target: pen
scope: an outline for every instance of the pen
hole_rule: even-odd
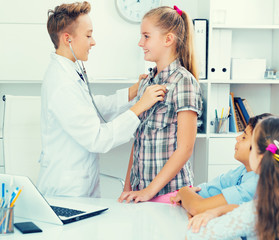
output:
[[[222,122],[223,115],[224,111],[224,106],[222,109],[221,116],[218,128],[218,132],[219,134],[220,130]]]
[[[228,112],[226,119],[227,118],[226,120],[225,118],[225,123],[224,132],[226,132],[227,123],[229,122],[227,122],[229,117],[230,117],[230,107],[229,105]]]
[[[226,116],[229,117],[231,108],[229,105],[228,115]]]

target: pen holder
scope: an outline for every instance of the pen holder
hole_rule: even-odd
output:
[[[0,234],[4,234],[13,233],[14,231],[14,207],[7,208],[3,207],[1,208],[0,209]]]
[[[219,118],[217,119],[216,117],[215,121],[214,126],[215,133],[227,133],[229,132],[229,128],[228,123],[229,123],[228,119],[230,118],[226,117],[223,117],[225,118]]]

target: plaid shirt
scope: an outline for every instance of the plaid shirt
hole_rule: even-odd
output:
[[[177,112],[187,110],[197,112],[198,116],[202,114],[202,105],[201,90],[198,83],[191,73],[182,67],[178,59],[177,59],[155,77],[154,76],[157,70],[155,67],[147,78],[141,81],[138,92],[138,99],[142,96],[146,88],[151,85],[158,84],[164,84],[168,86],[168,90],[163,102],[158,102],[151,108],[139,116],[141,123],[135,134],[133,158],[133,165],[131,171],[131,185],[133,190],[140,190],[147,187],[161,170],[165,164],[175,151],[177,147]],[[163,195],[176,190],[184,186],[193,184],[193,173],[190,161],[187,162],[178,173],[156,196]]]

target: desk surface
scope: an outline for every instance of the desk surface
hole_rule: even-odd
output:
[[[187,216],[186,212],[182,207],[173,205],[158,203],[152,203],[150,202],[134,204],[119,203],[113,199],[75,198],[71,200],[86,204],[96,204],[109,207],[109,210],[100,215],[62,226],[33,221],[37,225],[44,231],[41,233],[21,234],[16,228],[14,234],[0,235],[1,240],[19,240],[23,239],[44,240],[60,240],[83,239],[106,240],[114,239],[117,240],[156,240],[185,239],[187,226]],[[15,222],[29,221],[28,220],[16,218]]]

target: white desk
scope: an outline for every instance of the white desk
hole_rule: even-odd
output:
[[[37,225],[44,231],[41,233],[21,234],[16,228],[14,234],[0,235],[0,240],[19,240],[23,239],[44,240],[83,240],[87,239],[94,240],[152,240],[180,240],[184,240],[186,235],[187,225],[187,215],[185,210],[181,207],[173,205],[147,202],[145,203],[133,204],[119,203],[113,199],[74,198],[73,201],[78,201],[82,203],[89,204],[91,203],[109,207],[109,209],[100,215],[62,226],[33,221]],[[26,219],[22,219],[16,218],[15,222],[29,221]]]

